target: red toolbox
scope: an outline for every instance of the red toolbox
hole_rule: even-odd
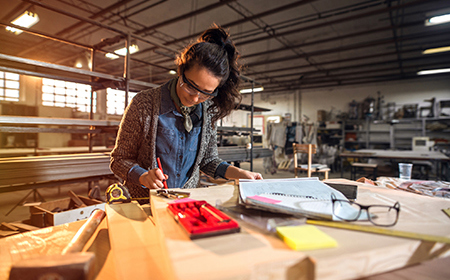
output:
[[[183,202],[175,202],[170,204],[167,208],[174,218],[186,232],[191,239],[195,239],[204,237],[224,234],[236,232],[240,231],[239,224],[228,216],[205,201],[190,200]]]

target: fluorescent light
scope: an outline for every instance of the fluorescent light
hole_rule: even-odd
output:
[[[127,51],[127,48],[125,47],[114,51],[114,53],[118,55],[125,56]],[[132,44],[129,48],[130,50],[130,54],[137,53],[135,52],[139,51],[139,47],[136,44]]]
[[[450,73],[450,68],[445,68],[441,69],[426,70],[422,70],[418,72],[417,71],[417,75],[424,75],[435,74]]]
[[[39,21],[39,19],[38,14],[27,11],[24,12],[24,13],[11,22],[12,23],[19,26],[27,28],[31,27]],[[5,29],[16,34],[17,35],[23,32],[24,31],[8,26]]]
[[[450,51],[450,46],[446,46],[446,47],[433,48],[424,50],[422,53],[423,54],[430,54],[444,52]]]
[[[251,93],[252,91],[252,89],[250,88],[248,89],[244,89],[240,90],[240,93]],[[264,88],[262,87],[256,87],[258,88],[253,88],[253,92],[260,92],[264,90]]]
[[[106,53],[105,56],[106,57],[113,60],[119,58],[119,56],[125,56],[127,51],[126,47],[123,47],[123,48],[115,50],[114,53],[116,54],[110,53]],[[130,49],[130,54],[131,54],[135,53],[139,51],[139,49],[138,45],[134,44],[132,44],[129,49]]]
[[[428,26],[441,24],[445,23],[450,22],[450,14],[444,14],[442,15],[436,16],[429,18],[431,19],[426,20],[425,25]]]
[[[116,59],[120,57],[119,56],[115,54],[111,53],[107,53],[106,52],[105,57],[112,59]]]

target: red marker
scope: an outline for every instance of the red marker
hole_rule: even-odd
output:
[[[161,161],[160,163],[160,158],[158,157],[157,159],[158,167],[162,172],[164,175],[164,172],[162,168]],[[165,179],[163,180],[164,188],[167,189],[168,189],[167,184]]]

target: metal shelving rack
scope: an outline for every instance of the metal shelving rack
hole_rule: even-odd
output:
[[[388,121],[373,121],[369,119],[359,121],[358,126],[361,129],[353,130],[345,130],[345,121],[343,125],[344,145],[348,143],[364,144],[366,148],[370,148],[375,145],[381,145],[393,150],[396,149],[411,149],[412,141],[412,137],[417,136],[427,136],[436,135],[445,138],[450,142],[450,129],[448,128],[441,131],[435,131],[427,130],[426,127],[428,122],[437,121],[444,121],[450,123],[450,117],[439,117],[435,118],[426,118],[396,119]],[[345,141],[345,133],[356,133],[358,139],[356,141],[352,142]],[[372,129],[378,126],[388,126],[381,129]],[[374,139],[373,135],[378,136],[376,140]],[[379,138],[385,136],[384,140]],[[360,126],[364,123],[364,127]]]

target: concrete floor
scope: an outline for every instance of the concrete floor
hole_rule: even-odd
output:
[[[29,211],[29,207],[23,206],[21,205],[25,202],[34,202],[33,191],[27,190],[25,191],[21,191],[5,193],[0,194],[0,222],[10,222],[21,221],[29,219],[30,214]],[[43,188],[38,189],[39,193],[43,196],[46,201],[51,201],[68,197],[68,191],[71,190],[79,195],[86,196],[88,195],[88,183],[80,183],[76,184],[64,185],[59,187]],[[277,172],[273,174],[264,172],[263,159],[255,159],[253,163],[253,171],[261,173],[264,179],[283,178],[294,178],[294,174],[293,171],[283,170],[277,170]],[[103,195],[111,182],[107,180],[97,182]],[[340,178],[341,176],[340,172],[333,172],[329,174],[329,178]],[[241,168],[249,170],[250,168],[250,163],[246,162],[241,163]],[[350,178],[349,173],[344,173],[344,178]],[[27,194],[28,196],[26,200],[22,201]],[[324,178],[322,174],[320,178]],[[9,211],[10,213],[6,215]]]

